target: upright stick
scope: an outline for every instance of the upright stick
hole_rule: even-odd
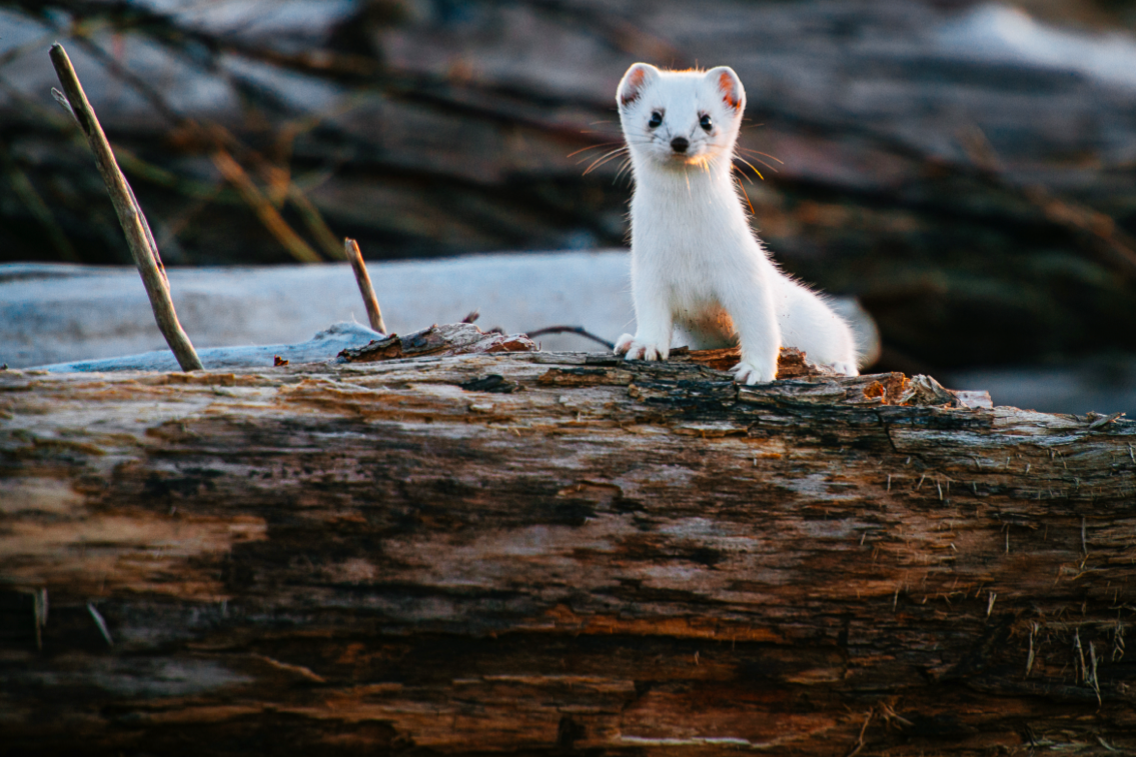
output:
[[[347,258],[350,262],[354,271],[367,312],[371,328],[386,335],[386,329],[377,299],[359,247],[355,240],[347,238],[344,245]]]
[[[87,138],[125,234],[133,258],[139,270],[160,330],[184,371],[200,370],[204,367],[179,322],[173,305],[165,275],[158,263],[159,258],[146,222],[129,186],[116,161],[109,143],[88,100],[64,48],[57,43],[51,47],[50,56],[71,109]]]

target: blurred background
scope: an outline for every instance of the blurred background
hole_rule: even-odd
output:
[[[1038,0],[993,4],[946,0],[864,1],[650,0],[143,0],[0,2],[0,262],[130,263],[129,254],[85,141],[49,92],[57,83],[46,52],[53,41],[64,42],[170,266],[264,265],[340,259],[343,236],[358,238],[369,262],[503,251],[575,251],[625,247],[630,182],[618,159],[602,160],[621,140],[613,93],[626,66],[640,60],[671,67],[732,65],[749,94],[742,145],[761,153],[743,182],[755,211],[754,224],[783,268],[837,295],[855,296],[878,324],[882,349],[873,369],[928,373],[957,388],[989,389],[997,403],[1068,412],[1136,410],[1136,3],[1125,0]]]

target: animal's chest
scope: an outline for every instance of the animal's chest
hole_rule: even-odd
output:
[[[717,341],[734,332],[732,321],[722,305],[719,290],[722,282],[709,257],[696,247],[683,251],[672,249],[674,255],[661,278],[664,283],[669,309],[676,323],[690,334],[704,334],[713,341]]]
[[[682,270],[683,266],[676,266],[665,279],[671,308],[675,315],[686,318],[700,318],[703,311],[721,308],[719,296],[713,279],[698,266],[693,266],[688,270]]]
[[[671,289],[671,297],[689,305],[715,298],[716,270],[721,266],[721,243],[698,217],[685,217],[678,213],[657,218],[653,225],[643,230],[644,234],[635,241],[642,245],[657,271],[657,275]]]
[[[696,223],[670,223],[670,231],[662,242],[660,260],[662,264],[661,279],[665,283],[668,305],[675,323],[686,336],[686,341],[692,348],[716,348],[728,346],[734,342],[735,332],[733,321],[721,303],[721,289],[723,285],[723,271],[728,268],[728,255],[738,253],[732,247],[732,240],[724,239],[712,229]]]

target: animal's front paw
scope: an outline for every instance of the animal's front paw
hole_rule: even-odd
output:
[[[776,377],[777,368],[776,361],[766,364],[762,364],[754,360],[744,360],[730,370],[734,373],[734,381],[741,384],[752,385],[760,383],[767,383],[773,381]]]
[[[614,349],[614,353],[625,355],[628,360],[638,359],[649,360],[665,360],[669,353],[669,348],[637,340],[629,334],[624,334],[618,340]]]

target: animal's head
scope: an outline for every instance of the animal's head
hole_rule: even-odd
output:
[[[636,63],[627,70],[617,90],[617,102],[624,133],[633,156],[662,165],[676,166],[712,164],[729,166],[745,106],[745,92],[738,76],[731,68],[724,66],[705,71],[661,71],[650,64]]]

